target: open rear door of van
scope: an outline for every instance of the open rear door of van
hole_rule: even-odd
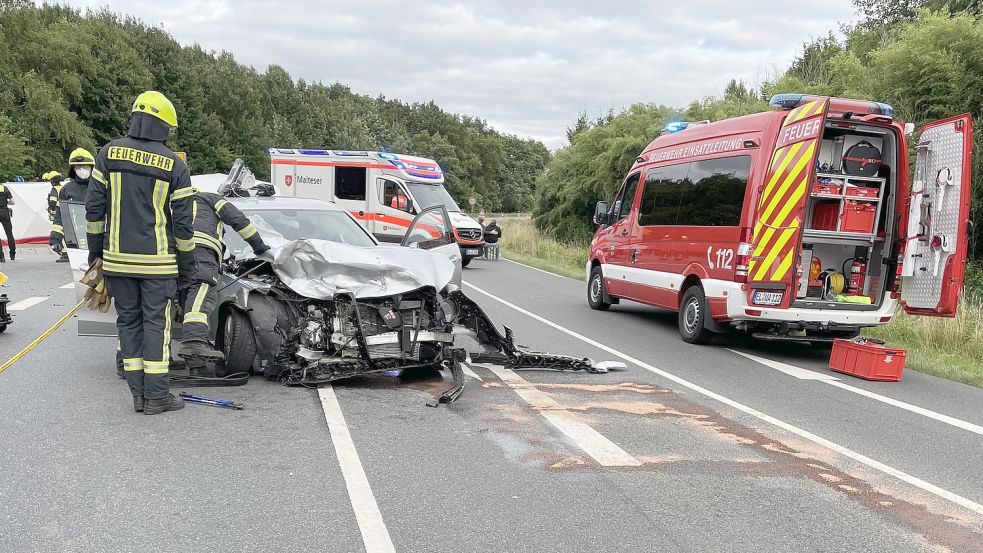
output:
[[[787,308],[795,295],[792,287],[795,279],[797,255],[804,221],[805,207],[811,185],[815,177],[815,169],[830,99],[823,97],[813,97],[789,111],[780,129],[766,179],[759,193],[759,199],[755,210],[751,254],[748,273],[749,305]]]
[[[905,233],[904,254],[901,276],[901,300],[904,310],[911,314],[948,317],[955,317],[968,254],[968,236],[970,232],[971,166],[973,120],[969,113],[925,125],[920,134]]]

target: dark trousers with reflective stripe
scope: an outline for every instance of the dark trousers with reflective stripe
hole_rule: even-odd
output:
[[[14,255],[16,251],[16,246],[15,239],[12,227],[12,222],[9,217],[5,218],[0,217],[0,224],[3,227],[11,255]],[[0,247],[0,259],[4,258],[2,247]],[[0,209],[4,209],[1,206]]]
[[[141,395],[148,399],[162,399],[168,395],[171,333],[174,313],[173,300],[177,290],[177,280],[172,278],[138,278],[111,276],[106,275],[108,290],[115,301],[118,316],[117,326],[126,380],[134,396]]]
[[[187,291],[187,296],[184,300],[184,315],[182,331],[182,341],[191,341],[195,340],[208,342],[209,338],[208,318],[215,306],[216,298],[216,287],[220,269],[216,252],[207,248],[199,246],[194,249],[197,266],[197,271],[192,285]]]

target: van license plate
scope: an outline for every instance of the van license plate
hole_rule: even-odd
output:
[[[775,306],[781,304],[784,296],[784,292],[775,292],[755,291],[752,297],[752,303],[756,305],[764,305]]]
[[[465,254],[469,256],[480,256],[481,254],[481,250],[479,249],[465,249]]]

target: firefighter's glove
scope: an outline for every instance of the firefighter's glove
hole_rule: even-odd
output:
[[[49,241],[48,243],[52,251],[56,254],[61,255],[63,251],[62,241],[62,237],[53,234],[49,237]]]
[[[111,301],[103,272],[103,263],[101,259],[96,259],[79,281],[88,287],[84,297],[88,300],[89,309],[98,310],[104,313],[110,309]]]
[[[271,249],[269,245],[268,245],[264,243],[262,245],[254,250],[254,253],[256,257],[260,257],[263,253],[267,252]]]

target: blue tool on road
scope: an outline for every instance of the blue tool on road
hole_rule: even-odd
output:
[[[229,400],[225,400],[193,395],[182,392],[178,395],[181,399],[187,402],[208,405],[237,410],[242,410],[245,405]]]

